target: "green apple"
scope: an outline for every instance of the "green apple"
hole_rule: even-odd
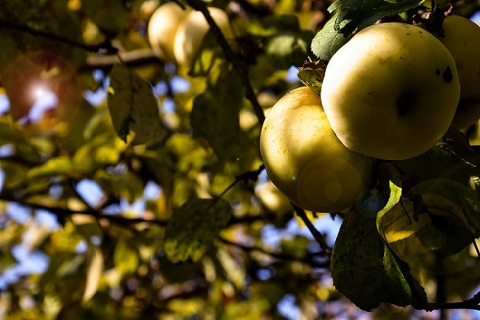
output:
[[[443,25],[444,34],[437,38],[445,45],[452,55],[456,64],[461,88],[460,101],[458,108],[453,121],[452,126],[460,130],[466,129],[479,120],[480,116],[480,26],[468,19],[460,16],[453,15],[445,18]]]
[[[166,61],[175,62],[174,50],[173,50],[176,31],[181,22],[191,10],[182,8],[180,5],[173,1],[171,2],[167,2],[156,9],[149,20],[147,32],[148,39],[151,46],[157,56]]]
[[[372,25],[362,30],[336,52],[328,63],[321,91],[321,97],[325,112],[335,133],[345,146],[356,152],[379,159],[398,160],[410,158],[421,154],[432,148],[446,132],[452,121],[460,97],[460,85],[454,59],[446,47],[434,36],[420,27],[396,22]]]
[[[193,60],[200,49],[202,42],[210,27],[201,11],[191,11],[185,18],[178,27],[175,37],[174,44],[174,51],[175,57],[179,65],[190,67],[192,64]],[[209,7],[208,10],[214,21],[227,39],[233,38],[233,34],[229,19],[226,13],[221,9],[214,7]]]
[[[319,95],[307,87],[301,87],[291,91],[280,99],[270,110],[262,127],[260,138],[260,149],[267,173],[274,185],[294,203],[305,210],[324,213],[340,211],[354,205],[359,194],[369,187],[371,180],[374,159],[349,150],[339,141],[332,129],[324,112]]]

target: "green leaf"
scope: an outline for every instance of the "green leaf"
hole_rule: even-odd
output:
[[[382,302],[390,303],[400,306],[412,305],[417,308],[421,308],[426,305],[426,295],[423,289],[410,274],[407,265],[394,256],[377,232],[375,219],[365,217],[355,211],[349,211],[341,227],[333,250],[331,267],[334,284],[337,290],[348,298],[360,308],[367,311],[377,307]]]
[[[337,12],[333,17],[329,19],[325,25],[315,36],[312,41],[311,46],[312,51],[320,60],[329,61],[339,48],[343,46],[350,39],[351,35],[346,36],[340,32],[336,20],[339,14]],[[346,23],[341,24],[345,25]]]
[[[456,181],[468,187],[476,192],[477,196],[480,196],[480,165],[479,156],[475,149],[470,145],[468,140],[463,133],[451,127],[441,140],[431,149],[420,156],[405,160],[392,162],[403,172],[403,179],[407,181],[424,181],[438,178]]]
[[[172,262],[176,262],[189,260],[198,261],[210,247],[214,240],[229,221],[231,213],[231,208],[229,203],[222,199],[195,199],[187,202],[177,210],[174,213],[166,229],[164,250],[167,256]]]
[[[448,199],[457,206],[459,207],[458,217],[462,220],[465,226],[467,226],[471,233],[475,238],[480,237],[480,200],[475,192],[469,188],[455,181],[446,179],[433,179],[421,183],[412,188],[412,193],[423,194],[431,193]]]
[[[191,124],[195,138],[202,138],[208,145],[212,147],[216,154],[222,158],[226,157],[235,145],[240,128],[239,123],[239,111],[243,104],[244,97],[241,83],[235,73],[231,71],[224,70],[220,75],[218,81],[214,84],[208,87],[204,93],[195,97],[192,110],[190,117]]]
[[[346,43],[354,34],[367,27],[373,24],[380,19],[389,16],[393,16],[418,6],[425,0],[411,0],[395,1],[373,0],[362,1],[356,0],[337,0],[328,8],[329,12],[337,11],[317,34],[312,43],[312,51],[318,58],[328,61],[338,49]]]
[[[132,131],[134,134],[133,144],[143,144],[148,142],[161,140],[165,137],[166,131],[162,124],[156,99],[153,95],[151,87],[134,72],[123,65],[115,65],[110,74],[110,83],[108,99],[107,101],[110,114],[116,132],[122,140],[127,141],[127,137]]]

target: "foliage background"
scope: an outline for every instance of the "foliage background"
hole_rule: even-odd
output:
[[[282,95],[301,84],[295,73],[308,57],[314,58],[308,46],[330,16],[327,1],[312,0],[250,1],[215,1],[207,3],[225,9],[240,31],[236,40],[218,44],[214,34],[207,35],[200,55],[191,69],[156,59],[147,43],[146,28],[150,15],[161,2],[153,0],[71,0],[19,1],[5,0],[0,15],[0,71],[1,77],[0,154],[1,182],[0,201],[0,317],[11,319],[240,319],[416,318],[431,319],[439,314],[384,304],[370,313],[363,312],[334,290],[329,269],[329,256],[342,216],[295,214],[285,198],[274,189],[265,176],[257,145],[263,115]],[[468,299],[480,282],[478,258],[472,257],[469,269],[446,277],[424,275],[423,283],[430,296],[442,294],[444,302]],[[478,8],[478,2],[463,2],[456,7],[463,16],[471,16]],[[42,73],[27,63],[24,57],[53,65]],[[31,83],[52,85],[30,98]],[[477,316],[467,310],[451,314],[464,318]],[[192,0],[185,5],[204,6],[200,1]]]

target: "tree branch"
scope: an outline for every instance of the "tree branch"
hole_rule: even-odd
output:
[[[91,71],[97,69],[107,69],[111,67],[115,64],[122,63],[130,67],[141,66],[154,63],[163,63],[155,54],[151,48],[142,48],[124,52],[118,52],[117,54],[103,55],[95,55],[88,57],[85,65],[81,69],[81,71]]]
[[[89,52],[97,53],[100,51],[104,50],[108,53],[113,54],[117,53],[118,49],[113,47],[109,41],[104,42],[97,45],[88,45],[84,43],[80,42],[61,36],[48,32],[32,28],[26,25],[16,24],[8,21],[0,20],[0,28],[9,29],[25,33],[38,37],[60,42],[74,47],[82,49]]]

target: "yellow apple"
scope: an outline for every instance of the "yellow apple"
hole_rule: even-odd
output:
[[[170,62],[175,62],[174,49],[173,51],[175,35],[178,28],[181,22],[191,10],[187,9],[183,9],[180,5],[173,1],[164,4],[157,8],[149,20],[147,33],[149,42],[152,48],[157,55],[160,58]]]
[[[417,26],[395,22],[372,25],[362,30],[336,52],[328,63],[321,91],[321,97],[325,112],[335,133],[345,146],[356,152],[379,159],[398,160],[410,158],[421,154],[432,148],[446,132],[452,121],[460,97],[460,85],[454,59],[446,47],[430,33]]]
[[[444,35],[438,36],[438,38],[447,48],[455,59],[461,88],[460,103],[451,126],[461,130],[467,128],[478,121],[480,117],[480,26],[468,19],[460,16],[453,15],[445,18],[443,26],[444,31]]]
[[[174,55],[179,65],[190,67],[202,44],[204,38],[210,28],[203,14],[199,11],[191,11],[185,18],[178,27],[174,41]],[[213,7],[209,7],[208,10],[213,19],[222,32],[226,39],[233,38],[233,33],[231,28],[229,19],[226,13],[221,9]]]
[[[331,212],[340,211],[354,205],[359,194],[369,187],[374,162],[372,158],[351,151],[344,146],[335,135],[329,123],[322,107],[319,95],[307,87],[301,87],[291,91],[280,99],[270,110],[262,127],[260,138],[260,149],[267,173],[274,185],[294,203],[303,209],[318,212]]]

